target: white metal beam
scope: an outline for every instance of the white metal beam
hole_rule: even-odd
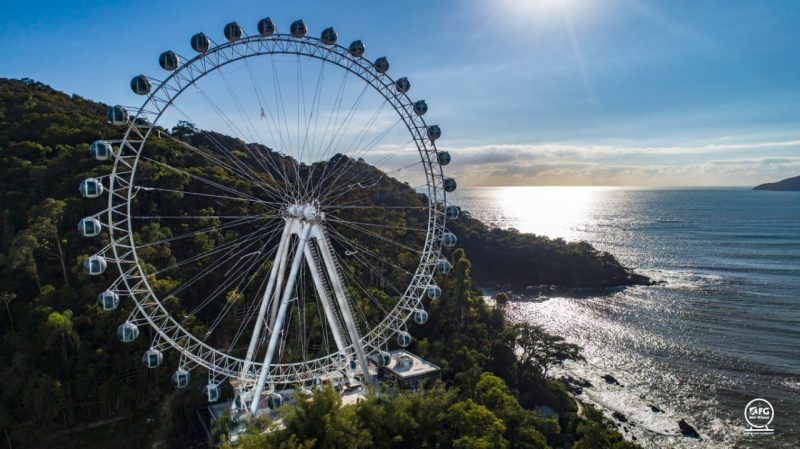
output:
[[[251,402],[250,409],[252,416],[257,413],[266,378],[269,372],[288,307],[297,278],[298,272],[303,259],[304,249],[313,225],[309,223],[304,223],[302,231],[300,235],[293,259],[290,273],[283,293],[282,298],[274,326],[272,327],[267,350]]]
[[[346,340],[343,340],[344,335],[329,296],[328,289],[323,281],[322,274],[318,270],[317,259],[313,254],[311,246],[307,244],[304,250],[305,259],[307,263],[321,303],[322,303],[324,314],[330,326],[338,351],[344,354],[347,346]]]
[[[271,269],[267,286],[262,297],[259,313],[252,334],[242,370],[247,373],[250,368],[260,334],[268,305],[272,298],[274,291],[275,284],[278,274],[279,266],[284,266],[282,262],[285,258],[288,247],[288,243],[290,236],[290,226],[287,218]]]
[[[361,343],[361,338],[355,324],[341,276],[336,267],[334,259],[327,238],[320,225],[315,225],[312,237],[317,241],[324,264],[328,272],[328,276],[331,282],[345,325],[354,348],[365,379],[369,384],[375,384],[369,372],[369,367],[363,347]]]

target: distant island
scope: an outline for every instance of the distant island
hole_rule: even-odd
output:
[[[800,175],[795,177],[789,178],[773,183],[767,183],[756,186],[753,190],[776,191],[800,191]]]

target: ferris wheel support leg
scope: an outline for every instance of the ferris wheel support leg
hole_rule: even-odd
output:
[[[374,385],[374,380],[369,372],[369,367],[357,328],[347,298],[345,288],[337,269],[332,256],[327,238],[320,228],[316,237],[322,258],[334,291],[340,311],[351,341],[355,350],[364,378],[369,384]]]
[[[326,319],[330,323],[332,333],[338,350],[343,353],[347,346],[342,339],[343,335],[339,321],[335,314],[328,291],[322,279],[322,274],[318,270],[318,266],[309,244],[306,244],[304,251],[304,255],[323,308]]]
[[[303,227],[293,259],[289,276],[284,290],[283,291],[282,298],[276,319],[270,335],[270,339],[265,357],[251,402],[250,410],[252,415],[256,415],[265,383],[280,335],[280,330],[282,327],[294,287],[296,282],[299,269],[303,259],[304,249],[308,239],[312,226],[306,222]]]
[[[275,328],[275,323],[280,303],[279,298],[280,292],[282,292],[283,283],[285,279],[285,275],[290,244],[292,234],[299,234],[303,231],[297,228],[299,225],[299,221],[294,220],[292,221],[287,221],[287,227],[289,227],[289,235],[287,238],[286,247],[284,251],[284,256],[280,259],[278,268],[277,283],[275,288],[276,294],[275,300],[272,302],[269,314],[269,319],[268,330],[270,331]]]
[[[279,269],[286,255],[290,233],[290,226],[287,220],[282,234],[270,272],[268,283],[263,295],[259,312],[251,338],[242,371],[243,378],[247,374],[251,366],[258,340],[260,336],[267,308],[270,301],[274,293],[275,284]]]

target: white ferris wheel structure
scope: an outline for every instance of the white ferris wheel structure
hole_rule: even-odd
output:
[[[387,363],[389,345],[407,347],[412,340],[406,322],[426,323],[425,301],[437,300],[442,293],[434,278],[452,269],[441,248],[456,245],[456,236],[446,230],[446,221],[457,218],[459,209],[448,204],[446,194],[456,189],[456,181],[443,175],[451,155],[435,147],[442,130],[424,121],[428,107],[424,100],[411,100],[409,79],[390,77],[388,58],[368,59],[361,40],[342,47],[333,28],[324,29],[319,38],[311,37],[302,19],[292,23],[288,33],[281,33],[268,17],[258,22],[257,33],[249,35],[234,21],[225,26],[221,44],[200,32],[191,38],[192,57],[166,50],[158,60],[167,75],[161,80],[139,74],[130,82],[133,92],[146,98],[141,107],[109,107],[108,121],[126,130],[121,138],[95,141],[89,154],[97,160],[113,162],[111,173],[85,179],[79,187],[84,198],[107,198],[107,209],[80,220],[79,231],[89,238],[108,231],[108,244],[84,262],[90,275],[103,275],[109,265],[115,265],[120,275],[98,297],[100,308],[130,312],[116,333],[123,342],[132,342],[147,329],[153,340],[141,359],[149,369],[162,365],[166,353],[175,352],[179,360],[172,379],[177,388],[185,388],[198,367],[209,375],[203,394],[212,402],[220,399],[223,380],[235,387],[234,408],[255,414],[277,389],[292,385],[308,386],[352,376],[372,384],[369,363]],[[419,182],[408,203],[396,201],[398,183],[391,175],[405,176]],[[178,120],[182,128],[166,129]]]

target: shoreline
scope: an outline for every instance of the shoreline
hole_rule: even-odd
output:
[[[585,409],[588,404],[600,410],[606,419],[608,419],[627,440],[638,443],[641,438],[637,437],[631,429],[635,429],[647,434],[660,437],[674,437],[684,439],[686,443],[695,442],[704,440],[701,433],[699,438],[688,437],[682,434],[677,423],[673,433],[652,428],[646,424],[628,416],[625,410],[618,409],[608,404],[583,394],[583,392],[578,393],[571,388],[568,380],[563,376],[548,376],[552,379],[564,383],[567,387],[570,396],[578,404],[579,414],[585,413]],[[666,419],[671,421],[675,418],[659,408],[660,412],[653,411],[653,415],[662,416]],[[653,407],[653,405],[643,400],[640,404],[646,407]],[[586,379],[576,379],[572,379],[586,382]],[[624,421],[619,418],[622,417]]]
[[[604,379],[606,384],[622,389],[626,387],[610,374],[600,374],[600,370],[595,372],[602,381],[593,383],[583,375],[570,370],[567,366],[555,367],[547,377],[563,384],[568,394],[576,403],[579,417],[585,417],[587,405],[591,405],[600,411],[610,424],[628,441],[638,444],[648,443],[659,447],[663,444],[673,447],[693,447],[698,444],[708,447],[716,447],[713,442],[697,430],[690,421],[695,421],[690,417],[682,417],[665,406],[653,404],[640,396],[637,401],[638,408],[642,410],[650,410],[648,418],[656,419],[664,430],[659,429],[643,420],[632,410],[615,407],[596,397],[592,397],[589,392],[601,393],[595,384],[601,384]],[[510,298],[510,302],[544,302],[557,297],[581,298],[595,296],[599,293],[619,290],[627,287],[616,288],[569,289],[573,295],[555,294],[547,289],[542,290],[536,297],[514,292],[506,292]],[[491,307],[496,307],[495,296],[500,291],[493,288],[480,288],[485,303]],[[590,371],[595,370],[584,361],[582,362],[568,362],[568,365],[583,365]],[[683,424],[688,426],[686,430],[682,429]],[[696,432],[696,437],[687,433]],[[635,394],[631,389],[625,391]],[[541,293],[551,293],[546,295]]]

